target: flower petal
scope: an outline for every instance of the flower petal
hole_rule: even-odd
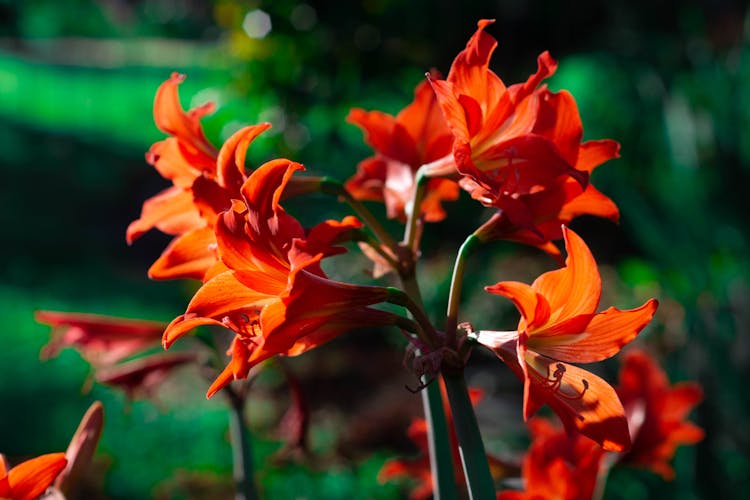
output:
[[[193,228],[204,224],[198,211],[193,204],[193,197],[191,192],[173,186],[150,198],[143,203],[142,210],[140,218],[132,222],[128,227],[126,233],[126,239],[129,245],[147,231],[155,227],[165,233],[174,235],[183,233]]]
[[[9,490],[10,495],[13,500],[34,500],[44,493],[46,489],[50,486],[60,472],[65,468],[67,461],[64,453],[53,453],[40,456],[26,461],[18,465],[10,470],[7,477],[10,489]]]
[[[589,314],[595,312],[600,299],[601,289],[601,277],[594,258],[583,240],[574,232],[567,228],[563,228],[567,252],[566,267],[561,269],[545,273],[535,280],[531,286],[548,300],[551,312],[549,322],[558,322],[582,314]]]
[[[206,272],[217,260],[216,239],[214,232],[208,226],[193,229],[173,239],[161,255],[148,270],[148,275],[151,279],[160,280],[183,278],[189,278],[203,280]]]
[[[528,328],[532,328],[547,322],[550,312],[550,307],[544,296],[538,293],[530,286],[520,282],[507,281],[505,282],[500,282],[494,285],[485,287],[486,292],[507,297],[514,303],[521,314],[525,323]]]
[[[623,346],[632,341],[637,335],[651,320],[659,303],[653,298],[639,308],[623,311],[612,307],[605,311],[594,315],[582,315],[554,325],[557,328],[534,333],[530,337],[527,344],[530,349],[546,356],[568,362],[587,363],[599,361],[609,358],[619,352]],[[575,324],[579,318],[583,320],[581,324]]]
[[[576,366],[561,362],[527,350],[524,357],[527,364],[529,379],[528,395],[532,406],[536,406],[542,402],[548,404],[561,419],[568,432],[578,431],[600,444],[604,449],[612,451],[623,451],[630,447],[630,437],[623,407],[615,391],[607,382],[595,375]]]

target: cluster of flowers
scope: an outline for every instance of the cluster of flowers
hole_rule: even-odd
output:
[[[204,135],[200,119],[213,108],[208,104],[186,112],[179,103],[178,88],[183,76],[175,74],[157,90],[154,107],[155,124],[169,136],[151,147],[146,160],[174,185],[143,203],[142,215],[126,229],[129,244],[153,227],[175,237],[147,273],[154,279],[194,279],[201,284],[183,313],[167,324],[42,311],[37,319],[54,327],[56,332],[43,354],[53,355],[64,345],[76,345],[96,369],[97,380],[123,387],[131,393],[156,387],[174,367],[205,361],[193,352],[154,353],[126,361],[161,341],[165,350],[195,328],[210,325],[233,332],[226,365],[212,377],[208,398],[248,375],[262,362],[275,356],[297,356],[355,328],[392,325],[401,329],[412,343],[411,369],[427,383],[446,374],[460,373],[473,347],[490,348],[524,383],[523,416],[528,420],[546,403],[561,419],[565,433],[545,421],[531,420],[533,442],[521,466],[525,492],[504,491],[498,498],[590,498],[612,452],[627,452],[620,461],[647,466],[668,478],[672,472],[668,463],[677,445],[701,440],[701,430],[683,420],[702,395],[694,384],[670,388],[665,376],[646,354],[634,352],[626,357],[617,391],[601,378],[570,363],[591,363],[613,357],[649,323],[658,305],[653,298],[634,310],[598,310],[602,285],[596,262],[582,238],[566,227],[574,217],[585,214],[618,220],[619,208],[588,181],[593,169],[619,155],[619,143],[608,139],[582,142],[583,128],[575,101],[568,91],[551,92],[543,82],[558,66],[546,51],[538,57],[538,70],[523,83],[507,86],[488,66],[497,43],[485,30],[493,21],[483,20],[444,78],[434,71],[416,88],[414,101],[395,117],[379,111],[352,110],[347,120],[360,127],[375,154],[360,163],[355,174],[343,185],[326,178],[299,175],[305,167],[288,159],[275,159],[248,171],[245,166],[247,148],[270,124],[251,125],[236,132],[217,150]],[[475,321],[457,322],[463,264],[471,248],[500,238],[535,246],[554,256],[563,267],[540,275],[531,285],[506,280],[484,288],[488,293],[510,299],[521,315],[513,331],[474,329]],[[423,224],[444,220],[447,204],[464,191],[494,213],[470,234],[456,260],[445,329],[436,329],[422,309],[415,275]],[[355,241],[373,262],[375,278],[392,271],[401,279],[402,288],[344,283],[328,278],[320,261],[345,251],[343,243]],[[306,228],[281,206],[284,199],[314,192],[332,194],[349,203],[357,214]],[[429,497],[434,479],[427,460],[389,462],[380,475],[385,479],[408,473],[422,480],[412,499]],[[383,201],[387,216],[405,223],[404,241],[395,241],[361,201]],[[425,451],[428,430],[423,422],[414,424],[410,433]],[[387,302],[407,307],[410,317],[372,306]],[[490,468],[507,474],[515,468],[490,457]],[[566,259],[555,243],[564,239]],[[453,436],[453,450],[463,445]]]

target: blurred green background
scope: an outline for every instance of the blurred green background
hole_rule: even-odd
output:
[[[593,183],[617,202],[623,215],[620,225],[587,218],[574,223],[604,267],[605,302],[628,308],[654,295],[662,301],[656,322],[638,340],[660,356],[673,380],[699,380],[707,396],[692,418],[707,431],[706,439],[694,448],[680,450],[675,461],[677,479],[670,484],[646,472],[622,470],[612,474],[606,498],[737,498],[750,489],[750,295],[748,197],[750,171],[750,18],[740,0],[579,2],[566,6],[559,2],[413,0],[322,1],[76,0],[0,1],[0,313],[0,451],[16,458],[64,449],[86,407],[95,399],[103,400],[108,417],[97,463],[103,480],[90,489],[105,498],[214,498],[228,487],[231,466],[222,401],[204,401],[204,381],[166,384],[157,402],[127,402],[121,393],[96,385],[86,394],[80,393],[89,368],[73,350],[42,364],[37,355],[49,332],[32,320],[35,309],[56,309],[168,320],[183,312],[191,285],[148,281],[144,272],[170,239],[153,231],[128,248],[123,233],[144,200],[168,185],[142,158],[151,143],[164,137],[153,125],[151,106],[155,89],[175,70],[189,76],[179,90],[186,108],[213,99],[219,109],[204,121],[208,137],[217,145],[242,125],[267,120],[275,125],[249,149],[250,165],[283,155],[302,162],[312,171],[346,179],[369,152],[357,129],[343,121],[352,106],[396,112],[410,102],[413,89],[430,67],[445,73],[481,18],[498,19],[489,31],[501,42],[491,66],[508,84],[519,81],[535,70],[536,54],[549,49],[560,65],[549,86],[569,89],[578,100],[587,139],[614,138],[622,143],[622,158],[598,169]],[[268,457],[280,446],[271,436],[286,397],[276,374],[265,376],[250,407],[251,424],[262,438],[256,449],[267,498],[399,498],[405,491],[394,484],[379,486],[375,475],[386,456],[413,451],[404,435],[411,414],[418,415],[419,399],[402,388],[410,379],[401,367],[398,335],[374,333],[347,337],[289,363],[311,393],[314,460],[273,465]],[[513,327],[511,309],[482,293],[482,286],[510,277],[530,279],[553,265],[542,254],[517,246],[500,244],[484,250],[468,270],[464,313]],[[477,409],[490,450],[512,454],[523,446],[518,385],[494,359],[477,352],[469,372],[470,382],[483,386],[492,396]],[[457,247],[483,214],[471,201],[461,200],[445,222],[428,228],[425,237],[424,285],[436,318],[444,307],[449,266]],[[316,215],[339,216],[345,212],[330,200],[315,197]],[[288,210],[312,223],[303,202],[294,202]],[[604,372],[614,381],[618,363],[604,364]],[[366,263],[351,259],[351,280]],[[260,39],[265,17],[267,13],[272,30]]]

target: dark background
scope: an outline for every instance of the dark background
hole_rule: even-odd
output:
[[[666,2],[613,0],[608,2],[438,1],[293,2],[164,0],[148,1],[0,1],[0,340],[0,451],[17,458],[63,449],[90,401],[102,399],[108,416],[97,465],[104,479],[92,488],[108,498],[210,498],[229,485],[230,459],[223,402],[203,399],[205,383],[189,372],[165,385],[157,401],[127,402],[122,394],[101,386],[80,394],[89,369],[74,351],[40,364],[37,351],[47,340],[47,329],[33,322],[34,309],[58,309],[167,320],[183,312],[192,284],[148,282],[144,272],[169,240],[154,231],[127,248],[123,233],[145,199],[168,185],[142,158],[149,145],[164,136],[154,127],[151,108],[155,88],[175,70],[189,76],[179,90],[186,108],[214,99],[219,109],[204,121],[208,137],[217,145],[242,125],[269,119],[275,126],[249,149],[249,166],[282,155],[304,163],[310,171],[346,179],[369,152],[356,128],[343,121],[352,106],[395,113],[410,102],[413,89],[430,67],[445,73],[482,18],[498,19],[489,30],[500,42],[491,66],[507,84],[521,81],[536,69],[536,55],[548,49],[561,65],[549,86],[569,89],[578,101],[587,139],[614,138],[622,143],[622,158],[602,166],[592,178],[597,187],[618,202],[623,217],[619,225],[584,217],[572,225],[589,243],[602,267],[606,287],[602,306],[632,307],[655,295],[662,303],[655,322],[637,341],[660,357],[672,380],[698,380],[707,396],[692,416],[708,435],[697,447],[680,450],[675,461],[677,479],[670,484],[644,471],[613,472],[606,498],[733,498],[750,488],[750,390],[750,365],[747,188],[750,175],[750,19],[741,1]],[[402,388],[410,380],[402,368],[398,333],[367,332],[351,335],[288,363],[311,393],[314,460],[273,466],[267,457],[278,447],[271,435],[287,400],[278,373],[268,370],[250,406],[251,424],[261,438],[256,448],[267,498],[399,498],[397,486],[380,487],[374,478],[385,457],[413,451],[403,435],[411,414],[418,414],[420,401]],[[487,328],[508,329],[515,325],[512,310],[480,291],[484,285],[511,278],[529,280],[553,265],[540,253],[514,245],[499,244],[482,250],[468,270],[463,317],[481,317]],[[477,410],[490,450],[511,455],[522,451],[525,435],[520,421],[519,386],[498,361],[477,352],[469,370],[470,380],[490,393]],[[422,281],[436,318],[444,308],[449,268],[457,247],[484,214],[465,198],[453,207],[449,219],[426,230]],[[286,207],[305,222],[346,213],[329,199],[315,198]],[[257,8],[269,13],[273,29],[263,40],[248,37],[247,14]],[[331,273],[362,282],[364,262],[352,256]],[[602,372],[614,382],[617,362],[604,363]]]

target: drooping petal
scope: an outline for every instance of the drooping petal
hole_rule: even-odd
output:
[[[44,360],[58,355],[61,349],[68,346],[76,348],[88,362],[98,366],[112,364],[157,345],[166,324],[160,322],[90,314],[52,311],[37,311],[34,318],[37,322],[51,326],[52,330],[50,342],[41,349],[40,356]]]
[[[129,245],[147,231],[155,227],[165,233],[173,235],[181,234],[193,228],[198,227],[204,224],[198,211],[193,204],[193,198],[190,192],[177,187],[170,187],[144,202],[140,218],[132,222],[128,227],[126,233],[126,239]]]
[[[277,295],[283,291],[286,283],[282,284],[261,272],[246,270],[239,272],[230,271],[218,274],[202,286],[195,294],[187,307],[186,314],[209,318],[220,318],[228,314],[248,310],[258,310],[264,305],[275,299]]]
[[[561,419],[569,432],[576,430],[600,444],[604,449],[612,451],[624,451],[630,447],[630,437],[623,407],[615,391],[606,381],[587,371],[572,365],[555,360],[528,350],[524,353],[528,368],[530,386],[528,393],[531,406],[538,406],[539,402],[547,403]]]
[[[183,278],[189,278],[203,280],[206,272],[218,259],[215,234],[211,228],[204,226],[189,231],[173,239],[161,255],[149,268],[148,274],[151,279],[160,280]]]

